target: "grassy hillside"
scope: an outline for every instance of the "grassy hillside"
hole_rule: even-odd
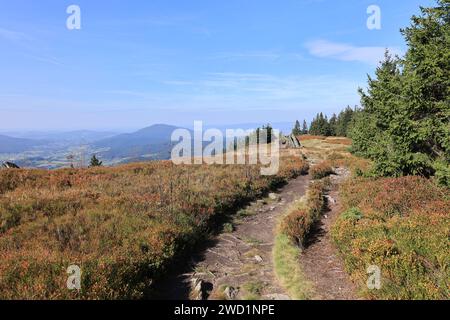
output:
[[[114,168],[68,169],[51,171],[35,170],[0,170],[0,283],[0,299],[67,299],[78,298],[99,299],[132,298],[151,297],[153,292],[152,281],[162,275],[176,256],[190,248],[207,233],[215,216],[230,212],[233,207],[259,196],[276,185],[307,170],[307,164],[298,157],[283,157],[279,174],[272,177],[261,176],[257,166],[175,166],[169,162],[160,162],[126,165]],[[67,267],[74,264],[82,268],[82,289],[79,293],[66,289]]]

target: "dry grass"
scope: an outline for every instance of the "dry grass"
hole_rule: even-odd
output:
[[[348,138],[340,137],[327,137],[326,140],[327,143],[332,144],[342,145],[347,146],[351,146],[352,144],[352,140]]]
[[[303,151],[307,158],[317,163],[327,162],[332,167],[347,167],[356,175],[360,176],[370,171],[371,165],[370,161],[353,155],[349,151],[348,145],[351,145],[351,140],[347,138],[332,137],[324,138],[326,137],[319,138],[315,137],[314,139],[308,139],[302,143],[304,148]]]
[[[327,138],[324,136],[306,135],[300,135],[296,137],[302,142],[310,140],[324,140]]]
[[[325,138],[321,139],[315,138],[313,139],[309,139],[302,141],[303,151],[307,158],[312,160],[315,162],[320,162],[326,160],[333,154],[339,154],[344,157],[349,156],[348,145],[343,143],[334,143],[338,140],[346,141],[348,139],[342,138],[335,138],[331,140]]]

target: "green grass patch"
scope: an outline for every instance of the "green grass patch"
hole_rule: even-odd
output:
[[[275,272],[278,279],[291,298],[297,300],[306,300],[311,299],[314,291],[312,284],[306,278],[301,268],[299,261],[300,249],[296,246],[295,246],[288,236],[280,233],[276,236],[273,251]]]
[[[308,235],[313,224],[320,219],[322,213],[325,208],[324,192],[328,184],[324,179],[311,182],[306,196],[293,204],[282,218],[279,223],[273,251],[275,273],[281,284],[292,298],[298,300],[304,300],[311,299],[314,293],[313,286],[311,282],[307,280],[301,268],[300,261],[300,252],[305,240]]]
[[[266,285],[261,281],[250,281],[252,282],[248,282],[243,285],[243,288],[247,293],[244,297],[245,300],[259,300],[261,296],[262,292]]]

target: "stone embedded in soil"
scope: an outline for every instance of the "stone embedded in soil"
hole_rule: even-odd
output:
[[[225,288],[224,293],[227,300],[235,300],[236,297],[238,293],[238,290],[230,286],[229,286]]]
[[[193,289],[191,294],[193,300],[203,300],[204,296],[203,287],[204,287],[203,282],[203,280],[197,278],[193,278],[191,281]]]
[[[263,261],[262,257],[258,255],[255,255],[254,259],[255,257],[255,259],[258,263],[262,263]]]
[[[191,283],[191,288],[190,298],[193,300],[205,300],[207,299],[209,295],[213,285],[210,283],[203,280],[199,278],[192,278]]]
[[[269,300],[290,300],[292,299],[288,296],[284,294],[280,294],[277,293],[273,294],[269,294],[263,297]]]
[[[196,282],[190,284],[190,293],[189,298],[199,300],[220,298],[230,300],[238,300],[242,298],[239,286],[245,283],[264,283],[264,295],[260,298],[265,299],[265,295],[276,294],[267,298],[273,300],[286,300],[289,296],[281,294],[285,291],[276,280],[273,274],[273,260],[271,255],[273,248],[273,232],[279,217],[283,214],[285,207],[305,194],[310,179],[306,176],[300,176],[290,182],[276,193],[278,201],[273,201],[268,198],[254,201],[244,209],[246,213],[252,212],[252,214],[243,214],[242,219],[232,233],[222,233],[214,244],[202,252],[201,260],[193,263],[193,270],[211,270],[205,275],[200,276],[199,273],[190,274],[188,277],[203,278],[203,287]],[[186,299],[183,295],[188,284],[184,281],[174,283],[180,287],[180,294],[175,298],[181,300]],[[269,207],[275,207],[272,212]]]
[[[269,195],[268,195],[271,200],[279,200],[279,195],[275,193],[269,193]]]
[[[326,195],[325,197],[328,201],[330,204],[336,204],[336,200],[332,197],[330,195]]]

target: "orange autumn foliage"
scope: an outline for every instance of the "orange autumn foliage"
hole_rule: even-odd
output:
[[[338,220],[333,230],[333,237],[341,252],[348,270],[356,281],[360,283],[366,296],[373,299],[448,299],[448,293],[450,274],[450,245],[448,238],[450,231],[450,193],[448,189],[439,187],[429,180],[421,177],[408,176],[400,178],[361,179],[352,179],[341,188],[344,212]],[[368,276],[365,269],[370,265],[377,265],[382,271],[382,286],[380,290],[368,290],[365,284]]]
[[[308,168],[307,163],[298,157],[286,157],[281,160],[281,168],[276,176],[262,177],[257,166],[227,165],[176,166],[167,161],[132,164],[115,167],[101,167],[85,169],[37,170],[1,170],[0,176],[0,299],[122,299],[151,297],[155,294],[154,281],[161,277],[175,260],[188,251],[207,234],[217,216],[232,213],[234,208],[264,194],[274,187],[297,175],[305,173]],[[66,287],[67,267],[74,264],[80,266],[82,273],[82,291],[69,291]]]

